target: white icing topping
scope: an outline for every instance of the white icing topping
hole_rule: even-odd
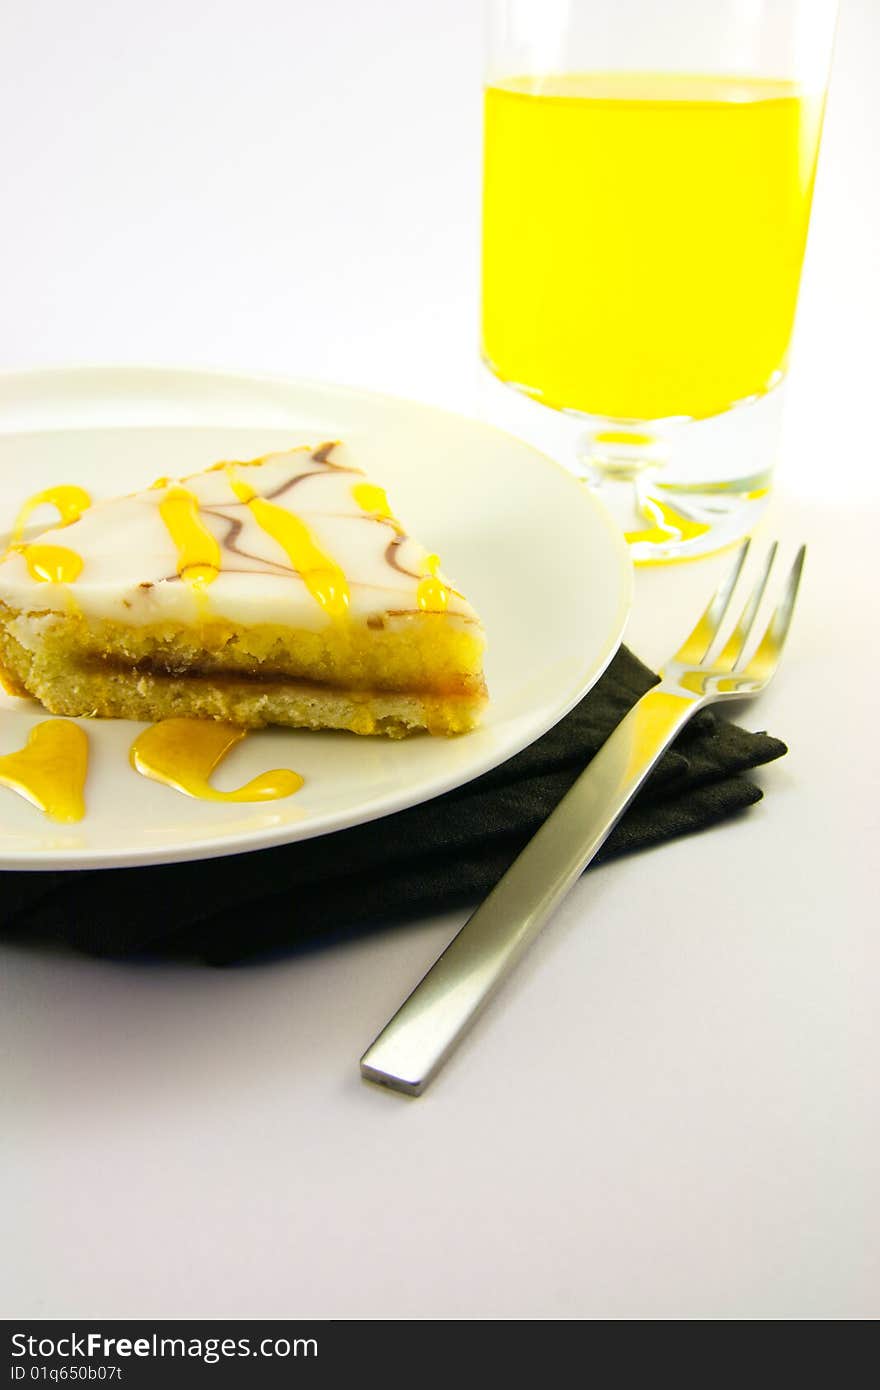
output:
[[[317,630],[333,621],[294,569],[284,547],[261,527],[250,506],[236,497],[227,471],[220,468],[182,478],[182,486],[198,500],[198,520],[216,538],[221,550],[221,571],[202,595],[178,576],[178,550],[159,509],[169,490],[161,486],[94,505],[72,524],[47,531],[34,540],[72,550],[84,560],[78,579],[70,585],[35,582],[21,553],[13,550],[0,561],[0,599],[16,610],[70,612],[70,599],[83,615],[135,625],[167,621],[194,624],[215,617],[239,625],[274,623]],[[348,619],[358,621],[389,613],[418,611],[418,581],[427,572],[428,554],[417,541],[399,532],[393,523],[364,511],[353,498],[352,486],[367,479],[351,464],[341,444],[329,450],[298,449],[270,456],[256,465],[235,464],[234,476],[254,493],[294,513],[304,522],[315,545],[343,570],[350,589]],[[448,614],[477,623],[473,608],[449,587]]]

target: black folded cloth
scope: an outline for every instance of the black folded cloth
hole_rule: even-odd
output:
[[[351,829],[281,847],[223,858],[144,868],[58,872],[5,872],[0,887],[0,929],[20,939],[58,937],[91,954],[115,956],[150,953],[195,955],[212,964],[228,964],[259,953],[478,902],[496,882],[627,711],[659,678],[622,647],[594,689],[547,734],[500,766],[460,788],[418,806]],[[757,802],[763,793],[740,774],[785,754],[785,744],[765,733],[750,733],[706,710],[693,718],[654,771],[594,862],[707,827]]]

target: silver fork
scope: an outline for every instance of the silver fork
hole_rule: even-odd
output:
[[[772,545],[732,634],[717,655],[711,655],[750,546],[747,540],[696,626],[661,672],[661,680],[631,709],[541,827],[361,1058],[361,1076],[412,1096],[420,1094],[597,852],[659,759],[693,714],[712,702],[757,695],[775,674],[788,632],[804,562],[805,546],[800,548],[788,576],[783,593],[752,656],[745,655],[778,547]]]

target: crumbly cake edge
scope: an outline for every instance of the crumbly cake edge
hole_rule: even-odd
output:
[[[13,633],[14,620],[22,616],[0,606],[0,675],[11,694],[35,696],[51,714],[114,718],[153,722],[173,716],[220,720],[250,729],[272,725],[317,729],[342,729],[357,733],[402,737],[422,729],[441,736],[467,732],[478,723],[488,699],[482,675],[468,679],[464,688],[454,691],[359,689],[289,677],[255,679],[252,673],[219,670],[195,675],[149,670],[79,660],[75,650],[56,651],[48,661],[39,639],[25,647]]]

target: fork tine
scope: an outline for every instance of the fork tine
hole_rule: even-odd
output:
[[[761,572],[754,585],[737,624],[720,655],[713,663],[717,670],[732,670],[736,662],[741,659],[755,621],[778,549],[778,542],[774,541],[769,549]]]
[[[790,626],[805,560],[806,546],[801,545],[790,570],[782,597],[770,618],[759,645],[745,669],[745,673],[749,678],[765,683],[772,677],[780,659]]]
[[[674,657],[673,661],[691,665],[698,665],[703,662],[716,636],[729,604],[748,553],[750,542],[747,538],[740,547],[730,569],[722,581],[699,620]]]

